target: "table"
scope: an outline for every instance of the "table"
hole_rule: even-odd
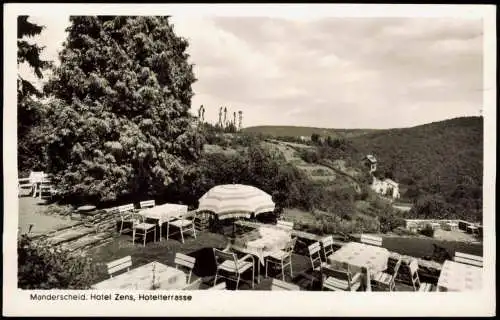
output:
[[[286,245],[291,239],[291,230],[286,230],[275,227],[262,226],[257,229],[251,231],[243,235],[228,246],[233,250],[252,255],[258,258],[259,262],[257,265],[258,269],[257,282],[260,282],[260,264],[265,265],[265,258],[273,252],[284,249]]]
[[[186,205],[172,204],[168,203],[166,204],[160,205],[150,208],[140,210],[138,213],[146,218],[158,220],[158,224],[160,228],[160,241],[162,238],[162,226],[164,222],[168,222],[183,215],[187,214],[188,210],[188,206]]]
[[[456,262],[447,259],[443,264],[437,286],[438,291],[477,291],[482,289],[482,268]]]
[[[433,222],[435,223],[430,223],[431,226],[433,230],[441,229],[440,228],[440,224],[438,223]]]
[[[351,272],[356,273],[361,272],[361,267],[366,267],[368,271],[366,282],[367,282],[367,290],[371,290],[370,279],[370,274],[381,272],[387,269],[390,252],[386,249],[382,247],[373,246],[356,242],[349,242],[331,255],[327,259],[331,266],[335,267],[339,267],[341,264],[346,263],[350,266]]]
[[[181,289],[186,285],[186,276],[184,272],[175,268],[154,261],[145,265],[141,266],[98,283],[92,286],[92,289],[104,290],[104,289],[151,290],[153,279],[153,264],[155,268],[155,282],[158,288],[163,290],[170,289],[172,290]]]

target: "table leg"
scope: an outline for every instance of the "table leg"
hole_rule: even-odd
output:
[[[260,283],[260,266],[261,264],[259,260],[257,261],[258,267],[257,282],[258,283]]]
[[[368,291],[372,291],[371,284],[370,270],[367,270],[366,275],[366,289],[364,290]]]
[[[162,233],[163,235],[162,231],[162,227],[163,223],[159,222],[160,228],[160,233],[159,238],[160,236],[160,242],[163,240]]]

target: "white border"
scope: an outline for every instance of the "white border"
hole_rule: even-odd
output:
[[[496,14],[494,6],[478,5],[399,5],[285,4],[221,4],[213,5],[191,4],[182,5],[172,4],[38,4],[4,4],[4,222],[4,275],[3,314],[14,316],[40,315],[49,316],[121,315],[125,316],[138,315],[146,316],[150,315],[175,316],[185,315],[228,316],[254,316],[269,315],[292,316],[472,316],[495,314],[495,245],[494,198],[496,157],[496,81],[495,77],[496,63]],[[153,15],[182,15],[255,16],[279,16],[301,19],[323,17],[442,17],[483,18],[484,24],[484,130],[484,247],[485,253],[484,276],[484,290],[479,293],[430,293],[426,294],[410,293],[351,293],[293,292],[242,292],[224,291],[210,292],[204,291],[192,292],[193,298],[192,302],[125,302],[99,303],[91,301],[57,302],[34,302],[29,300],[29,292],[23,292],[17,289],[16,241],[17,221],[15,213],[18,209],[16,189],[17,170],[16,151],[17,147],[16,120],[17,115],[15,82],[17,70],[16,55],[16,18],[17,14],[40,15],[80,15],[84,14]],[[88,295],[89,291],[80,291]]]

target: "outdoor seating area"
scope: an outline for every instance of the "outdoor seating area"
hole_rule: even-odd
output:
[[[21,190],[26,190],[28,191],[27,195],[34,197],[38,197],[39,199],[50,198],[57,194],[57,190],[53,184],[52,185],[51,175],[41,171],[31,171],[28,178],[18,178],[18,195],[22,194]]]
[[[272,222],[259,222],[258,215],[265,213],[274,214],[274,204],[271,198],[262,191],[249,186],[227,185],[212,189],[200,199],[200,208],[189,212],[187,206],[173,203],[157,204],[155,200],[144,200],[99,210],[94,215],[105,212],[115,218],[115,241],[130,241],[137,252],[148,251],[152,243],[170,243],[174,256],[167,261],[159,255],[151,255],[148,261],[135,262],[130,254],[106,262],[107,278],[92,285],[93,289],[130,289],[147,290],[151,289],[174,290],[297,290],[332,291],[405,291],[425,292],[438,291],[468,291],[481,289],[482,257],[456,252],[453,261],[446,260],[438,277],[433,280],[424,275],[423,282],[417,258],[405,261],[385,248],[383,238],[373,234],[362,234],[357,238],[336,237],[332,234],[320,236],[295,229],[295,224],[282,215]],[[200,215],[204,219],[209,216],[211,221],[226,221],[224,229],[205,228],[198,225]],[[204,248],[204,238],[210,234],[216,235],[223,243]],[[96,206],[86,205],[78,208],[79,213],[88,213],[96,211]],[[206,251],[203,255],[183,248],[201,246]]]

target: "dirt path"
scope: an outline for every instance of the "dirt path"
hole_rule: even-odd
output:
[[[18,225],[22,232],[27,232],[30,224],[34,224],[31,233],[36,234],[40,234],[55,230],[63,227],[73,225],[77,223],[77,221],[72,220],[68,217],[62,217],[55,213],[53,214],[49,214],[50,209],[45,203],[45,201],[35,198],[29,197],[20,197],[18,203],[19,203],[18,216]]]

